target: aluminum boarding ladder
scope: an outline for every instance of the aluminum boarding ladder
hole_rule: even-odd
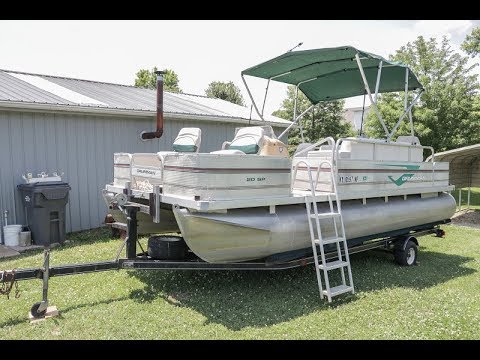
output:
[[[297,173],[297,168],[300,163],[304,164],[308,172],[311,196],[305,196],[305,201],[310,234],[318,285],[321,298],[327,295],[328,302],[332,302],[332,297],[349,292],[354,293],[354,288],[346,238],[345,234],[343,218],[341,210],[341,202],[338,197],[335,174],[333,167],[330,161],[324,160],[318,165],[315,183],[312,178],[311,169],[310,165],[303,160],[295,165],[294,176],[294,181]],[[330,170],[331,180],[334,191],[327,194],[329,205],[329,212],[319,214],[316,199],[316,187],[321,169],[324,164],[328,165]],[[340,270],[341,278],[342,282],[339,286],[330,287],[329,271]],[[327,262],[325,256],[325,245],[336,244],[336,256],[331,260]],[[334,227],[334,237],[323,238],[322,228],[327,224]],[[323,289],[321,271],[323,271],[323,277],[325,284],[325,289]],[[345,274],[345,267],[348,272],[348,284]],[[317,245],[319,246],[321,263],[319,260]]]

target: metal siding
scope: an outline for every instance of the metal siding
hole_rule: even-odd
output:
[[[142,141],[139,136],[142,130],[153,130],[155,125],[155,117],[142,118],[82,115],[59,113],[43,113],[8,111],[0,111],[0,205],[3,219],[3,210],[9,209],[9,224],[26,222],[20,197],[15,186],[23,182],[21,175],[30,172],[35,175],[41,171],[65,173],[63,179],[71,185],[70,198],[66,210],[66,226],[67,232],[83,230],[98,227],[102,225],[107,208],[101,196],[101,191],[105,184],[113,181],[113,152],[155,152],[161,150],[171,150],[171,145],[182,127],[198,127],[202,129],[201,152],[208,152],[220,149],[223,142],[233,140],[235,127],[240,124],[222,123],[192,120],[169,120],[165,122],[164,135],[159,141]],[[279,135],[280,129],[274,129]]]
[[[66,230],[77,231],[82,229],[80,201],[80,188],[79,184],[80,180],[78,171],[81,161],[82,154],[78,154],[78,149],[77,145],[78,137],[82,137],[84,135],[78,133],[77,126],[78,120],[71,115],[65,115],[66,145],[67,152],[66,153],[66,157],[67,161],[64,179],[70,184],[71,188],[69,201],[70,205],[71,229]],[[75,161],[71,160],[75,157]]]
[[[49,166],[60,174],[64,173],[66,176],[68,172],[68,149],[67,130],[66,121],[67,123],[66,115],[61,115],[45,114],[45,120],[53,124],[54,131],[50,132],[55,139],[55,141],[50,142],[56,145],[51,151],[55,152],[55,157],[51,156]],[[72,227],[71,216],[71,210],[72,204],[70,200],[66,208],[65,220],[68,231],[71,231]],[[64,177],[66,182],[66,177]]]
[[[9,202],[7,199],[9,192],[7,193],[8,188],[11,183],[8,174],[10,173],[11,163],[10,153],[8,150],[10,147],[10,138],[9,121],[5,113],[0,113],[0,182],[0,201],[1,221],[2,227],[4,224],[4,209],[11,209]],[[7,220],[10,222],[12,218],[11,217]]]
[[[16,151],[10,151],[10,168],[7,172],[8,176],[7,176],[7,203],[9,208],[9,212],[11,215],[9,221],[15,223],[22,221],[22,218],[17,218],[17,209],[18,207],[16,203],[17,192],[14,186],[22,181],[21,175],[19,169],[25,168],[25,164],[29,159],[33,159],[31,152],[33,140],[33,133],[31,130],[27,132],[24,131],[25,125],[30,124],[29,119],[24,119],[22,112],[9,119],[11,135],[9,139],[11,150],[20,146],[20,149]],[[12,187],[15,191],[8,191]]]

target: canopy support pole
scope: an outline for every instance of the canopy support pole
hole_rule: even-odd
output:
[[[262,110],[261,113],[263,117],[265,105],[266,104],[266,100],[268,92],[270,81],[270,79],[268,79],[267,85],[265,93],[264,100],[262,107]]]
[[[295,97],[294,102],[293,117],[293,121],[295,121],[296,117],[297,106],[298,92],[298,86],[296,86],[295,89]]]
[[[241,77],[244,84],[246,88],[248,94],[256,111],[258,115],[262,121],[265,121],[262,114],[259,111],[255,102],[248,86],[245,79],[243,74],[242,73]]]
[[[294,123],[296,120],[297,105],[298,95],[298,84],[295,88],[295,95],[294,108],[294,112],[293,117]],[[298,122],[300,129],[300,133],[302,141],[302,142],[306,142],[305,141],[303,133],[303,128],[301,122]]]
[[[408,96],[408,82],[409,70],[407,66],[406,70],[405,79],[405,92],[404,107],[405,111],[407,110]],[[409,117],[410,126],[411,132],[411,136],[414,136],[414,132],[413,121],[411,112],[411,108],[409,112],[408,111]]]
[[[392,130],[392,131],[388,136],[387,140],[390,141],[391,138],[397,129],[403,119],[408,113],[419,99],[422,93],[422,91],[421,90],[411,103],[400,118]]]
[[[311,108],[315,106],[316,105],[312,105],[308,108],[302,113],[286,128],[277,138],[278,139],[279,139],[283,136],[295,125],[297,121],[305,115]]]
[[[404,103],[404,111],[406,111],[408,106],[408,68],[406,68],[405,79],[405,87],[404,94],[405,92]]]
[[[375,104],[377,104],[377,98],[379,89],[381,74],[383,65],[383,61],[380,61],[377,74],[376,86],[375,89]]]
[[[371,104],[371,105],[375,112],[385,132],[385,133],[388,138],[389,133],[387,128],[379,112],[375,102],[374,101],[368,84],[358,53],[355,56],[357,63],[359,69],[364,83],[364,86],[367,91]],[[387,137],[387,142],[389,140]]]
[[[305,142],[304,134],[303,133],[303,128],[302,123],[300,120],[298,123],[299,125],[301,138],[303,143],[304,142]]]
[[[411,108],[409,111],[409,118],[411,130],[411,135],[412,137],[415,136],[413,122]]]

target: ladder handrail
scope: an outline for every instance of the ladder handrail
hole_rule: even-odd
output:
[[[314,144],[311,145],[306,148],[295,154],[294,155],[293,157],[296,157],[317,147],[326,142],[328,142],[329,145],[332,146],[332,156],[334,155],[335,149],[335,140],[332,138],[334,137],[327,137],[323,139],[318,141]]]
[[[308,196],[305,196],[305,199],[307,211],[307,217],[309,228],[310,235],[314,258],[316,260],[315,264],[317,280],[318,286],[319,286],[321,299],[323,299],[323,289],[321,281],[320,269],[318,265],[318,256],[316,248],[314,231],[311,219],[311,209],[308,200]],[[315,196],[315,188],[313,185],[313,180],[311,172],[310,165],[306,161],[302,160],[295,165],[295,177],[296,175],[297,165],[301,163],[305,164],[307,168],[311,187],[312,201],[314,205],[314,213],[318,215],[318,209],[316,205]],[[325,258],[323,249],[320,245],[322,263],[325,263]],[[318,224],[318,216],[316,216],[317,222]]]
[[[343,219],[341,209],[341,201],[339,198],[337,190],[336,177],[337,172],[331,161],[327,160],[323,160],[319,162],[316,173],[316,181],[314,182],[312,175],[312,168],[306,159],[297,162],[293,167],[293,175],[292,184],[295,182],[299,166],[303,164],[308,172],[308,177],[310,185],[311,199],[306,194],[305,199],[307,213],[307,217],[316,270],[317,280],[321,298],[324,299],[324,292],[322,284],[316,241],[315,233],[312,222],[312,206],[316,226],[320,251],[320,255],[323,266],[323,274],[325,279],[326,293],[329,303],[336,294],[334,292],[332,296],[329,278],[322,233],[319,216],[316,198],[316,189],[319,173],[325,163],[329,166],[331,182],[333,182],[333,193],[336,197],[332,201],[332,191],[327,195],[330,211],[332,217],[336,242],[337,256],[339,261],[343,261],[344,255],[349,278],[349,285],[347,285],[345,274],[344,265],[340,267],[342,282],[342,286],[348,286],[348,291],[354,292],[353,281]],[[339,237],[339,232],[338,225],[333,204],[334,200],[336,202],[337,212],[340,218],[341,232],[342,236]],[[344,252],[343,256],[339,241],[343,241]]]
[[[306,160],[301,160],[296,163],[297,164],[292,165],[293,169],[293,171],[291,183],[291,191],[293,190],[293,186],[296,180],[297,175],[298,171],[298,165],[302,164],[302,163],[306,165],[306,166],[311,183],[310,186],[312,194],[315,198],[315,192],[316,186],[318,185],[318,181],[321,168],[322,170],[322,165],[325,163],[329,165],[332,181],[337,181],[333,177],[336,172],[333,168],[333,166],[331,162],[327,160],[322,160],[318,165],[316,172],[315,182],[313,187],[313,178],[311,178],[311,168],[310,164],[307,163]]]

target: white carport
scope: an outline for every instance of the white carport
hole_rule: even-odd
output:
[[[480,158],[480,144],[473,145],[447,151],[438,153],[434,155],[434,161],[448,161],[450,164],[450,182],[459,192],[459,208],[461,208],[462,189],[468,188],[467,197],[467,206],[470,206],[471,187],[480,187],[480,166],[479,162]]]

